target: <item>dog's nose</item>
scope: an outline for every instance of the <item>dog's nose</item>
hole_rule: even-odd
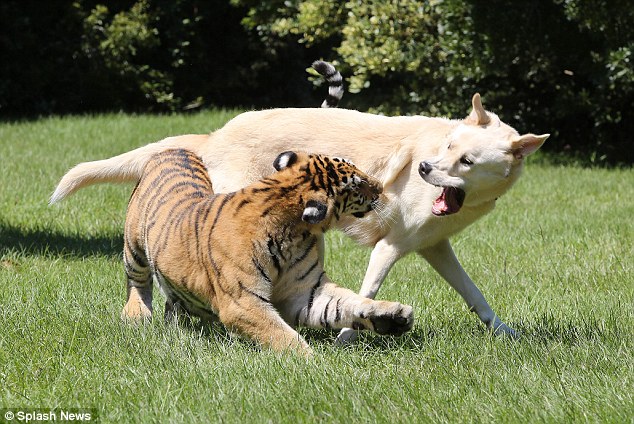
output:
[[[433,168],[431,164],[430,163],[426,161],[422,161],[419,166],[419,174],[422,176],[427,175],[431,172]]]

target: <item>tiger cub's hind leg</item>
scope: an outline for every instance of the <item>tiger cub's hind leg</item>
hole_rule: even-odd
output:
[[[138,322],[151,319],[152,311],[153,283],[150,268],[144,253],[133,249],[127,242],[124,247],[124,263],[127,282],[127,300],[121,314],[122,319]]]
[[[184,321],[186,323],[191,323],[191,318],[188,312],[181,304],[178,300],[172,299],[169,296],[166,300],[165,304],[164,321],[167,323],[176,323]]]

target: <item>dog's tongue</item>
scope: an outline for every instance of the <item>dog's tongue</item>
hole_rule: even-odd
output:
[[[441,194],[434,202],[432,206],[432,213],[437,216],[449,215],[459,211],[463,203],[465,195],[463,190],[453,187],[444,187]]]

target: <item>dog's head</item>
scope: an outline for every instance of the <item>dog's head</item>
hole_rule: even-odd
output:
[[[419,165],[419,174],[427,183],[443,188],[442,192],[432,205],[432,212],[439,216],[452,214],[458,212],[464,204],[475,206],[495,200],[510,188],[520,175],[524,158],[538,150],[550,134],[538,135],[530,134],[520,135],[512,128],[502,122],[495,114],[484,111],[479,94],[474,94],[472,101],[473,109],[469,116],[454,129],[440,147],[437,156],[425,159]]]

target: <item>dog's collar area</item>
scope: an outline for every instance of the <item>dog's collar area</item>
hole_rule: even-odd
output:
[[[466,194],[462,189],[455,187],[444,187],[439,197],[434,202],[432,206],[432,213],[437,216],[441,216],[450,215],[458,212],[463,205]]]

